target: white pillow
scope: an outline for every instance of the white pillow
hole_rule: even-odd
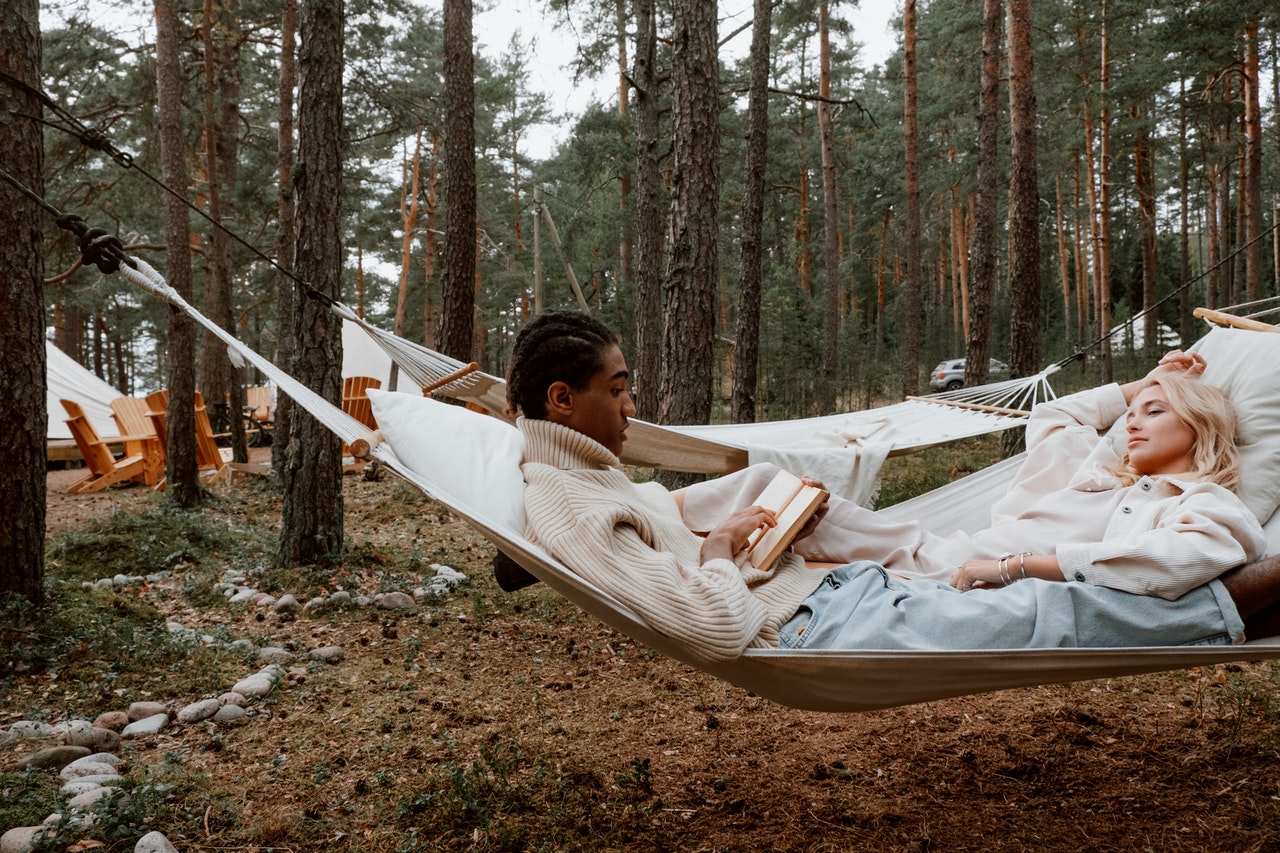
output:
[[[412,394],[371,389],[368,394],[375,419],[384,438],[400,461],[414,473],[439,486],[444,496],[455,499],[481,519],[523,536],[525,526],[524,481],[519,467],[522,460],[523,440],[517,428],[498,418]]]
[[[1264,523],[1280,505],[1280,334],[1231,328],[1215,328],[1188,349],[1202,355],[1207,361],[1203,379],[1223,390],[1233,402],[1240,425],[1241,484],[1237,491],[1239,497]]]

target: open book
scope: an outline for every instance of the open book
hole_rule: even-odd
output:
[[[824,489],[807,485],[797,476],[786,471],[780,471],[773,480],[757,498],[754,504],[774,511],[777,517],[776,527],[756,531],[749,539],[747,546],[749,560],[755,568],[769,569],[783,551],[790,546],[799,531],[827,498],[829,493]]]

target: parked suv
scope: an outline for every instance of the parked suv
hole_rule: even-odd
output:
[[[965,358],[958,358],[941,361],[932,371],[930,377],[930,387],[935,391],[950,391],[962,387],[965,381]],[[988,376],[988,382],[1004,380],[1010,378],[1010,368],[1004,363],[991,357],[989,361]]]

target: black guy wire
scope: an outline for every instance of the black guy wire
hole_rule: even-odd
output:
[[[229,228],[215,220],[197,205],[137,164],[132,155],[117,148],[102,130],[88,127],[44,92],[1,70],[0,79],[39,99],[44,106],[60,118],[66,125],[14,111],[10,114],[32,120],[75,137],[86,147],[106,153],[122,168],[136,170],[158,187],[181,202],[205,220],[304,289],[308,294],[330,307],[336,304],[335,300],[313,287],[310,283],[300,278]],[[18,185],[25,195],[39,199],[31,190]],[[57,210],[40,198],[40,205],[50,211]],[[15,180],[6,174],[10,184]]]

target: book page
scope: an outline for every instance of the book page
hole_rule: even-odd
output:
[[[779,471],[772,481],[760,494],[752,504],[771,510],[776,514],[780,516],[784,509],[804,486],[800,478],[786,471]],[[746,549],[751,550],[757,547],[763,537],[770,531],[760,529],[750,535]]]

